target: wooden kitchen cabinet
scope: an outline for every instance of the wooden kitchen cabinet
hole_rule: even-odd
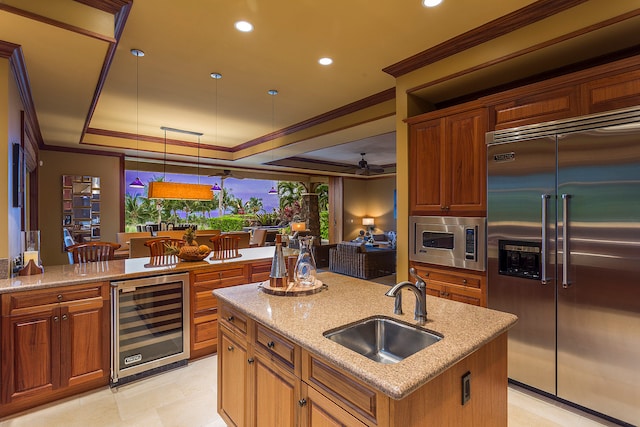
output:
[[[217,331],[218,311],[217,300],[211,291],[215,289],[249,283],[249,264],[235,264],[230,266],[224,265],[217,265],[210,268],[192,271],[189,273],[191,286],[190,317],[190,355],[192,359],[216,352],[218,340]]]
[[[227,424],[238,426],[294,427],[299,425],[300,387],[299,373],[300,369],[300,348],[287,339],[258,323],[251,321],[237,311],[222,304],[219,325],[221,341],[218,357],[219,380],[218,411]]]
[[[105,282],[42,290],[11,293],[2,295],[2,403],[1,416],[10,413],[82,391],[108,384],[110,363],[109,350],[110,335],[109,284]]]
[[[409,135],[410,151],[410,209],[412,215],[484,216],[486,212],[486,158],[485,135],[487,127],[486,109],[466,104],[464,109],[454,108],[414,117],[408,120],[410,127]]]
[[[321,426],[332,427],[362,427],[366,426],[355,417],[328,398],[302,381],[302,393],[305,397],[301,404],[301,427]]]
[[[486,307],[486,276],[485,272],[476,272],[439,268],[423,264],[412,262],[410,266],[415,268],[419,276],[425,280],[428,295],[439,297],[478,306]]]

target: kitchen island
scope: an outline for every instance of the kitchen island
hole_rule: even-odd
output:
[[[318,278],[327,285],[327,289],[309,296],[278,296],[264,293],[256,283],[213,291],[220,302],[219,340],[218,413],[231,425],[256,425],[258,418],[280,425],[311,425],[432,426],[507,426],[507,360],[506,331],[517,322],[514,315],[437,298],[427,298],[428,320],[424,327],[442,336],[442,340],[394,364],[381,364],[326,338],[324,332],[374,316],[383,316],[413,324],[414,295],[404,292],[404,315],[393,315],[394,301],[384,295],[388,286],[330,273],[321,273]]]

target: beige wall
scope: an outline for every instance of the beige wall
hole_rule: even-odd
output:
[[[23,108],[15,81],[13,77],[8,59],[0,59],[0,174],[8,185],[0,185],[0,258],[10,261],[21,253],[21,228],[20,208],[13,208],[12,147],[13,143],[20,143],[21,128],[20,123],[20,115]]]
[[[42,261],[44,266],[68,263],[68,256],[62,249],[63,236],[62,231],[62,175],[86,175],[97,176],[101,178],[101,240],[116,242],[116,234],[120,229],[120,187],[122,172],[120,168],[120,157],[41,150],[39,155],[42,162],[39,172],[39,216],[41,231]]]
[[[362,217],[372,217],[375,221],[375,233],[391,231],[396,231],[396,221],[393,217],[395,178],[361,179],[344,178],[344,189],[343,240],[351,240],[357,237],[360,230],[364,229],[362,222]]]

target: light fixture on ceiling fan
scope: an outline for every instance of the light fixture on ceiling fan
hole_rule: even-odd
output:
[[[367,153],[360,153],[361,157],[362,157],[357,166],[356,173],[358,175],[363,175],[367,176],[373,173],[384,173],[384,168],[375,165],[371,165],[366,161],[364,157]]]

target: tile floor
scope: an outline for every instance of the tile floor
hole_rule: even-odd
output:
[[[217,355],[191,362],[187,367],[180,368],[113,389],[107,387],[48,405],[0,421],[0,427],[193,427],[221,427],[225,426],[216,412]],[[593,427],[614,425],[553,401],[538,396],[526,390],[510,386],[508,394],[509,404],[509,427]]]

